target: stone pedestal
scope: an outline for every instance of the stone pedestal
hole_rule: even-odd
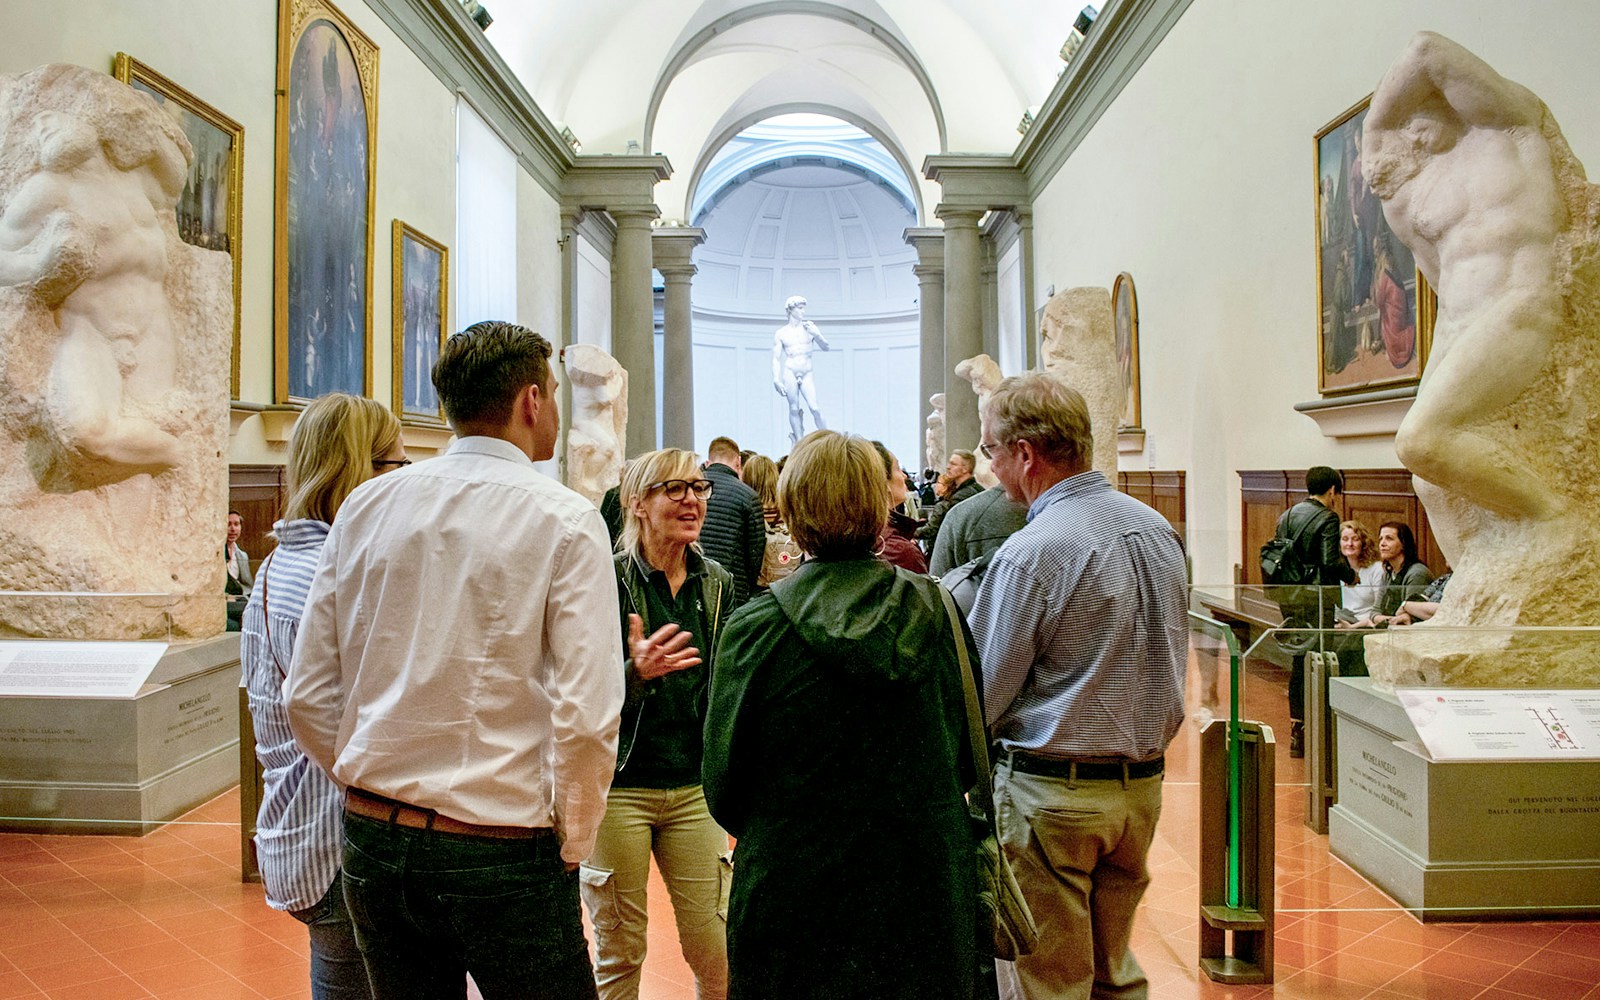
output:
[[[1424,920],[1535,918],[1564,919],[1600,916],[1600,762],[1433,762],[1426,756],[1405,711],[1392,693],[1378,690],[1369,678],[1332,678],[1328,693],[1337,722],[1337,802],[1329,813],[1329,846],[1333,853]]]
[[[239,779],[239,636],[235,633],[196,642],[172,645],[135,698],[0,697],[0,817],[0,831],[143,835],[233,786]]]

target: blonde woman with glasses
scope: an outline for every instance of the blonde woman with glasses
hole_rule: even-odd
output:
[[[699,1000],[723,1000],[727,991],[726,906],[728,879],[726,836],[709,814],[701,786],[702,732],[715,647],[734,600],[731,573],[699,552],[699,538],[713,484],[702,475],[694,453],[669,448],[641,456],[632,462],[620,488],[623,525],[615,561],[624,645],[626,690],[618,742],[617,767],[593,853],[580,870],[581,888],[596,933],[596,978],[601,1000],[633,1000],[638,997],[647,941],[647,885],[652,851],[671,897],[682,953],[695,975]]]
[[[335,392],[316,399],[296,420],[287,455],[289,497],[283,518],[274,525],[277,548],[259,570],[242,620],[241,663],[256,740],[256,755],[263,768],[263,797],[257,820],[256,845],[268,906],[288,912],[309,926],[311,995],[316,1000],[364,1000],[372,995],[343,895],[340,864],[344,810],[341,793],[330,777],[307,759],[290,734],[282,693],[308,591],[332,523],[346,498],[371,477],[408,465],[399,422],[389,410],[369,399]]]

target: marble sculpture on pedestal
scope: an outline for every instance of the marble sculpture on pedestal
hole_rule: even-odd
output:
[[[1104,474],[1114,487],[1117,482],[1117,430],[1124,399],[1115,339],[1113,310],[1109,291],[1098,286],[1064,289],[1050,298],[1045,307],[1041,324],[1041,367],[1081,393],[1088,405],[1094,442],[1093,467]]]
[[[69,65],[49,65],[20,76],[0,77],[0,511],[0,590],[158,593],[171,595],[174,635],[205,638],[224,629],[221,533],[226,510],[229,353],[232,327],[231,266],[227,254],[187,246],[177,235],[175,204],[185,185],[191,148],[178,126],[149,98],[101,73]],[[5,604],[0,633],[79,638],[122,638],[161,633],[160,617],[121,602],[116,610],[45,598]]]
[[[958,362],[953,373],[969,382],[978,398],[978,404],[980,415],[993,391],[997,388],[1003,377],[998,364],[986,353]],[[998,480],[991,470],[989,461],[975,442],[972,449],[975,461],[974,476],[985,489],[998,485]]]
[[[829,351],[830,346],[815,324],[805,318],[806,299],[797,295],[786,300],[787,323],[775,331],[772,361],[772,373],[775,390],[787,400],[791,448],[804,434],[804,411],[809,409],[815,429],[826,429],[825,424],[817,403],[811,357],[816,350]]]
[[[946,443],[944,413],[945,409],[945,393],[933,393],[929,399],[931,410],[926,419],[925,448],[926,469],[942,470],[946,463]]]
[[[1373,677],[1387,683],[1597,684],[1600,660],[1593,642],[1565,650],[1548,636],[1436,632],[1454,626],[1600,626],[1600,266],[1600,200],[1544,102],[1458,45],[1434,33],[1420,33],[1383,78],[1364,125],[1363,159],[1370,185],[1383,202],[1385,216],[1440,296],[1433,344],[1415,401],[1395,437],[1397,456],[1411,472],[1441,549],[1455,572],[1432,622],[1369,639],[1367,659]]]
[[[621,482],[625,452],[628,405],[627,394],[628,375],[618,361],[595,345],[574,344],[561,351],[572,393],[572,409],[567,440],[567,485],[597,505],[608,490]]]

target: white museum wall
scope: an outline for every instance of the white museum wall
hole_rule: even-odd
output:
[[[574,342],[591,344],[611,353],[611,308],[612,302],[610,260],[605,252],[580,231],[576,238],[576,298]]]
[[[1110,285],[1120,270],[1133,273],[1138,296],[1145,454],[1122,455],[1123,468],[1186,469],[1190,541],[1196,583],[1231,581],[1240,546],[1239,469],[1398,466],[1391,437],[1333,440],[1292,406],[1318,398],[1313,188],[1313,135],[1370,91],[1416,30],[1438,30],[1544,98],[1591,177],[1600,167],[1600,71],[1591,42],[1600,36],[1600,6],[1586,0],[1550,0],[1514,10],[1488,0],[1374,0],[1286,7],[1271,0],[1215,0],[1191,7],[1034,201],[1035,291],[1042,305],[1046,286]]]
[[[7,1],[0,41],[0,73],[20,73],[49,62],[71,62],[108,73],[115,53],[123,50],[239,122],[245,129],[241,297],[241,401],[269,405],[273,397],[273,266],[277,4],[255,0],[214,0],[198,15],[194,4],[177,0],[84,0],[70,9]],[[392,222],[397,217],[450,246],[455,271],[455,96],[363,0],[337,0],[337,7],[379,46],[377,155],[373,251],[373,397],[387,405],[390,398]],[[520,290],[538,281],[559,288],[556,199],[525,175],[518,184],[518,233],[527,255],[519,254],[518,311],[539,296]],[[284,446],[268,442],[260,417],[249,417],[238,427],[230,444],[231,464],[281,464]],[[551,303],[547,319],[532,312],[522,317],[555,331],[558,303]]]

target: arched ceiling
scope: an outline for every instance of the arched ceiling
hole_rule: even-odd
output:
[[[815,109],[866,127],[905,162],[919,166],[924,156],[940,152],[1009,152],[1017,143],[1016,124],[1025,109],[1044,101],[1062,64],[1056,55],[1082,5],[1026,0],[767,0],[585,0],[581,3],[499,3],[488,36],[546,114],[572,128],[588,153],[625,153],[630,141],[669,157],[678,175],[657,189],[657,201],[667,218],[688,218],[691,172],[741,125],[781,110]],[[929,208],[938,202],[937,187],[922,181],[921,201]]]

